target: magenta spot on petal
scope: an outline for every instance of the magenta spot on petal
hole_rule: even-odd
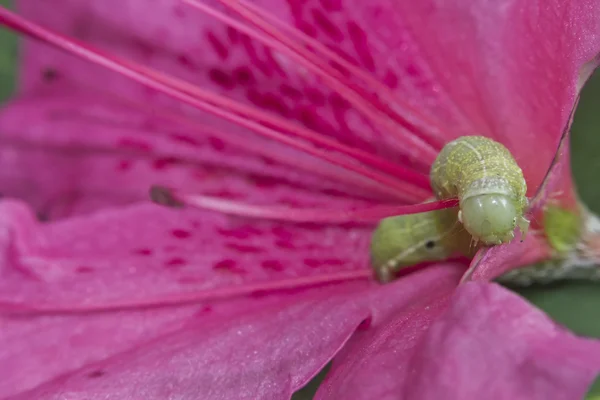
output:
[[[218,262],[214,264],[213,269],[220,271],[223,271],[235,273],[245,273],[246,271],[238,266],[236,262],[234,260],[230,259],[226,259]]]
[[[105,375],[106,373],[105,371],[98,369],[96,369],[86,374],[87,377],[92,379],[99,378]]]
[[[137,249],[132,252],[137,255],[149,256],[153,253],[151,249],[145,248],[141,248],[143,249]]]
[[[133,44],[143,59],[147,59],[153,56],[155,52],[155,48],[151,45],[144,41],[139,40],[135,40]]]
[[[187,55],[181,54],[177,57],[177,62],[184,67],[191,70],[196,71],[198,68],[191,60]]]
[[[282,240],[276,240],[275,242],[275,246],[279,248],[290,250],[296,249],[296,247],[293,242]]]
[[[303,93],[299,90],[289,85],[284,83],[285,84],[281,84],[279,88],[282,95],[289,97],[294,100],[298,100],[302,98],[303,97]]]
[[[197,140],[185,135],[179,134],[170,134],[171,139],[175,140],[175,141],[190,145],[197,147],[200,147],[201,145]]]
[[[253,74],[251,70],[249,68],[245,67],[237,67],[239,68],[235,68],[232,72],[233,78],[238,84],[245,85],[247,85],[255,83],[255,79]]]
[[[327,11],[333,12],[334,11],[340,11],[342,8],[341,0],[320,0],[320,3],[323,8]]]
[[[261,266],[266,269],[276,271],[283,271],[284,267],[284,266],[280,261],[276,260],[266,260],[261,262]]]
[[[227,36],[231,44],[235,44],[239,41],[239,37],[240,35],[238,31],[236,29],[229,26],[227,28]]]
[[[348,32],[350,35],[351,40],[358,55],[363,64],[371,71],[375,71],[375,63],[373,58],[370,52],[370,46],[369,48],[367,37],[365,32],[359,25],[352,21],[349,21],[347,25]]]
[[[76,272],[84,274],[94,272],[94,268],[87,266],[79,266],[76,268]]]
[[[236,83],[228,73],[222,70],[213,68],[209,72],[209,78],[216,84],[227,90],[233,89],[235,87]]]
[[[239,239],[246,239],[252,236],[260,233],[260,231],[250,226],[246,225],[247,226],[241,226],[237,228],[230,229],[220,228],[218,230],[219,233],[227,237]]]
[[[203,313],[209,313],[213,311],[213,307],[210,305],[205,305],[201,307],[200,312]]]
[[[278,180],[271,177],[263,176],[258,176],[253,178],[253,182],[256,187],[259,188],[263,189],[272,188],[278,185],[279,181]],[[269,163],[265,162],[266,165],[272,165],[273,163]]]
[[[173,157],[165,157],[163,158],[155,159],[152,164],[153,168],[157,170],[161,170],[176,163],[177,159]]]
[[[330,258],[332,259],[324,259],[323,262],[325,265],[332,266],[342,266],[346,264],[346,262],[342,260],[338,259],[336,259]]]
[[[136,139],[128,138],[122,138],[117,142],[117,146],[122,147],[124,147],[130,150],[134,150],[146,152],[150,152],[152,151],[152,147],[148,144],[142,141]]]
[[[179,239],[185,239],[191,237],[191,233],[188,231],[180,229],[175,229],[171,231],[171,234],[175,237]]]
[[[309,101],[314,105],[321,106],[325,105],[325,97],[321,92],[316,89],[312,88],[306,88],[305,92]]]
[[[214,150],[219,151],[223,151],[225,148],[225,143],[221,139],[214,137],[209,137],[208,140],[209,144]]]
[[[334,109],[344,109],[344,110],[349,108],[349,105],[346,100],[342,98],[339,94],[335,93],[334,93],[330,95],[328,100],[331,105]]]
[[[131,169],[132,164],[130,160],[122,160],[118,162],[117,166],[117,170],[123,172]]]
[[[389,87],[393,89],[394,89],[398,87],[398,78],[396,74],[394,74],[394,72],[390,70],[388,70],[385,75],[383,79],[383,82]]]
[[[252,253],[254,254],[259,253],[263,253],[264,249],[260,247],[249,245],[244,245],[236,243],[226,243],[226,247],[232,250],[242,253]]]
[[[211,32],[207,32],[206,36],[209,42],[213,49],[219,57],[223,60],[224,60],[228,57],[229,53],[229,52],[226,46]]]
[[[184,265],[187,264],[186,260],[177,257],[169,260],[165,263],[165,266],[170,267],[179,267]]]
[[[248,89],[247,96],[250,101],[257,106],[273,111],[287,118],[290,114],[290,110],[288,106],[283,102],[281,98],[271,93],[266,93],[262,94],[254,89]]]
[[[297,111],[297,117],[303,124],[309,128],[314,130],[319,131],[319,125],[316,119],[316,116],[310,108],[304,107],[300,107]]]
[[[311,37],[315,38],[317,35],[317,29],[312,25],[304,21],[299,21],[298,26],[298,27],[302,32]]]
[[[271,229],[271,232],[275,235],[280,239],[287,240],[291,240],[294,236],[293,232],[286,228],[281,226],[276,226]]]
[[[304,264],[309,267],[314,268],[315,268],[319,267],[323,265],[323,262],[319,260],[310,258],[308,258],[303,260]]]
[[[316,23],[321,29],[323,31],[331,38],[336,41],[340,41],[344,38],[341,30],[330,20],[327,17],[320,9],[312,9],[312,15]]]
[[[406,72],[409,76],[418,78],[421,75],[419,71],[415,65],[413,64],[409,64],[405,69]]]

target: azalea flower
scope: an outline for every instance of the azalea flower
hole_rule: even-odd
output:
[[[533,3],[528,1],[379,1],[362,3],[339,0],[303,1],[129,1],[56,0],[52,3],[20,0],[18,16],[2,8],[0,18],[3,24],[37,40],[23,43],[19,92],[0,114],[0,185],[9,198],[0,203],[2,255],[0,289],[0,398],[21,399],[287,399],[334,359],[317,399],[452,398],[578,398],[600,370],[600,341],[576,337],[514,294],[489,280],[516,267],[557,256],[557,243],[570,244],[547,229],[546,209],[559,209],[576,218],[592,219],[577,204],[569,175],[566,130],[580,88],[595,66],[600,47],[600,6],[591,1]],[[372,282],[367,250],[373,226],[381,217],[449,206],[451,202],[420,203],[431,196],[427,171],[444,142],[475,132],[505,143],[525,171],[538,233],[525,240],[479,253],[468,268],[459,259],[419,269],[386,286]],[[593,258],[594,230],[587,223],[565,255]],[[170,208],[148,202],[148,187],[169,187],[154,191]]]

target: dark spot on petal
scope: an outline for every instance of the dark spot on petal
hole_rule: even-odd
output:
[[[323,262],[319,260],[310,258],[308,258],[303,261],[305,265],[312,268],[316,268],[322,266],[323,264]]]
[[[151,152],[152,151],[152,147],[148,144],[139,140],[135,139],[127,138],[123,138],[118,141],[117,146],[139,151],[147,152]]]
[[[226,243],[226,247],[232,250],[234,250],[241,253],[263,253],[264,249],[260,247],[248,245],[243,245],[235,243]]]
[[[76,268],[76,272],[78,273],[82,273],[84,274],[94,272],[94,268],[87,266],[79,266]]]
[[[87,377],[90,378],[99,378],[105,375],[106,373],[105,371],[98,369],[97,369],[87,373]]]
[[[172,236],[173,236],[179,239],[186,239],[192,236],[192,234],[188,231],[181,229],[175,229],[171,231]]]
[[[298,100],[302,98],[303,97],[303,93],[299,90],[285,83],[280,85],[280,92],[285,96],[289,97],[294,100]]]
[[[399,81],[397,75],[393,72],[394,71],[388,70],[383,78],[383,82],[389,87],[393,89],[394,89],[398,87],[398,83]]]
[[[271,232],[279,238],[285,240],[290,240],[294,237],[294,233],[290,230],[282,226],[276,226],[271,229]]]
[[[170,137],[174,140],[182,143],[187,144],[198,147],[202,146],[201,145],[197,140],[185,135],[179,134],[171,134]]]
[[[310,11],[312,11],[312,15],[316,23],[321,29],[324,32],[332,39],[337,41],[341,41],[344,37],[342,31],[330,20],[327,17],[320,9],[314,9]]]
[[[59,73],[55,68],[51,67],[47,67],[42,70],[42,80],[48,83],[52,82],[59,78]]]
[[[209,144],[214,150],[219,151],[223,151],[225,148],[225,143],[221,139],[214,137],[209,137],[208,140]]]
[[[253,74],[252,72],[249,68],[245,67],[241,67],[234,69],[232,73],[233,77],[234,80],[239,84],[243,85],[247,85],[255,83],[255,79]]]
[[[132,162],[129,160],[120,160],[117,164],[117,170],[123,172],[131,169],[132,165]]]
[[[217,271],[233,273],[239,274],[243,274],[247,272],[246,271],[238,265],[236,261],[231,259],[227,259],[219,261],[213,265],[213,269]]]
[[[227,35],[229,40],[231,44],[235,44],[239,41],[239,37],[240,35],[238,31],[236,29],[229,26],[227,28]]]
[[[187,264],[186,260],[177,257],[169,260],[164,264],[166,265],[164,266],[173,268],[176,267],[180,267]]]
[[[321,92],[316,89],[312,88],[306,88],[305,92],[309,101],[313,104],[319,106],[324,106],[326,101],[325,97]]]
[[[266,269],[276,271],[283,271],[284,267],[284,266],[280,261],[276,260],[266,260],[261,262],[261,266]]]
[[[229,52],[226,46],[211,32],[207,32],[206,36],[213,49],[219,57],[223,60],[224,60],[228,57],[229,53]]]
[[[304,21],[299,21],[298,23],[298,27],[302,32],[311,37],[315,38],[317,35],[317,29],[312,25]]]
[[[134,254],[139,255],[147,256],[152,255],[152,250],[147,248],[141,248],[143,249],[138,249],[133,251]]]
[[[209,78],[215,83],[223,88],[228,90],[232,89],[236,86],[236,82],[232,78],[230,74],[220,69],[213,68],[209,70]]]
[[[180,54],[177,58],[177,62],[184,67],[188,69],[193,71],[197,71],[198,67],[194,64],[188,56],[183,54]]]
[[[289,241],[281,240],[276,240],[274,244],[275,244],[276,247],[289,250],[296,249],[296,247],[293,242]]]
[[[341,0],[320,0],[320,3],[323,8],[327,11],[331,12],[336,11],[340,11],[342,8]]]
[[[177,159],[174,157],[166,157],[162,158],[159,158],[154,160],[152,163],[153,168],[157,170],[161,170],[166,168],[167,167],[177,163]]]
[[[365,32],[356,22],[350,21],[347,25],[347,29],[356,52],[358,55],[363,65],[371,71],[375,71],[375,63],[373,58],[370,52],[370,47],[368,43],[367,36]]]

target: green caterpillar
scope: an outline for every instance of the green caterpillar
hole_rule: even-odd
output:
[[[377,278],[381,282],[388,282],[392,280],[397,272],[403,268],[426,261],[437,261],[446,259],[455,255],[473,256],[477,249],[472,243],[472,239],[470,235],[458,221],[458,207],[445,209],[415,214],[390,217],[381,220],[373,234],[371,242],[371,262]]]
[[[514,231],[517,226],[524,237],[530,222],[523,216],[528,204],[526,196],[527,187],[522,171],[508,150],[501,144],[483,136],[465,136],[448,143],[439,154],[432,166],[430,176],[432,187],[437,199],[459,198],[459,209],[442,210],[387,218],[381,221],[373,234],[371,242],[371,259],[373,267],[379,280],[386,281],[391,280],[391,274],[404,267],[421,262],[443,260],[455,254],[473,256],[477,244],[492,245],[510,242],[514,237]]]
[[[529,221],[523,216],[528,203],[526,196],[527,187],[522,171],[506,147],[488,138],[480,136],[465,136],[448,143],[442,150],[432,166],[430,175],[433,191],[438,199],[458,197],[460,206],[458,218],[476,241],[481,241],[486,245],[509,243],[514,237],[514,231],[517,225],[524,236],[529,228]]]

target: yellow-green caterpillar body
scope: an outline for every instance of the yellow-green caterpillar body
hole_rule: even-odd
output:
[[[492,245],[510,242],[514,237],[514,230],[518,226],[523,236],[527,231],[530,222],[523,216],[528,204],[526,196],[527,187],[522,171],[506,147],[488,138],[480,136],[465,136],[448,143],[442,150],[432,166],[430,175],[432,187],[437,199],[459,198],[459,207],[416,214],[390,217],[381,220],[373,234],[371,242],[371,263],[378,279],[383,282],[389,281],[399,269],[422,262],[443,260],[458,254],[472,257],[478,248],[477,243]]]
[[[389,217],[380,221],[372,236],[371,245],[371,264],[379,281],[386,282],[392,280],[397,272],[405,267],[427,261],[437,261],[446,259],[455,255],[473,256],[476,250],[470,235],[458,221],[457,215],[459,210],[455,207],[416,214]]]
[[[510,242],[514,237],[514,230],[518,226],[523,236],[527,231],[530,222],[523,216],[529,201],[526,197],[527,186],[521,169],[507,148],[501,144],[483,136],[465,136],[448,143],[442,150],[432,166],[430,175],[432,188],[438,199],[458,197],[460,209],[458,216],[459,220],[476,241],[480,241],[487,245],[492,245]]]

